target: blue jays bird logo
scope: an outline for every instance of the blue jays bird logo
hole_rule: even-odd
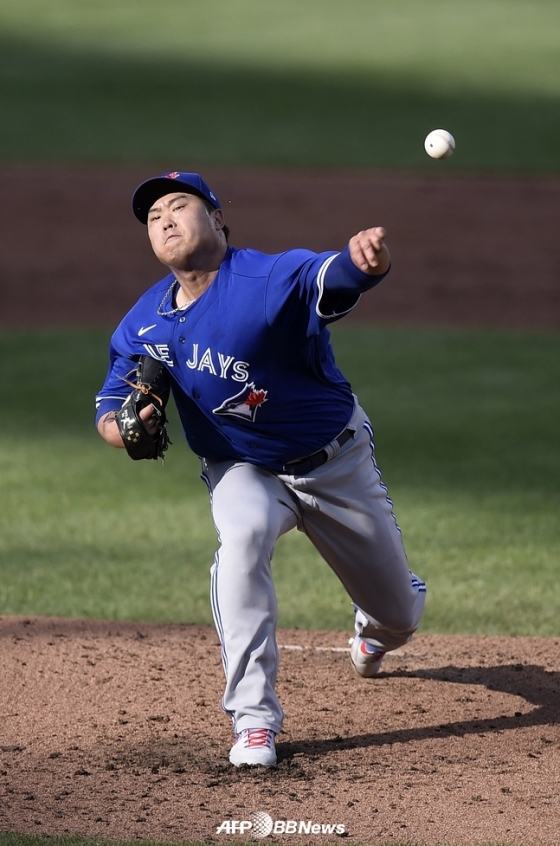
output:
[[[232,397],[227,399],[217,408],[212,411],[218,415],[231,416],[254,422],[258,408],[266,401],[268,390],[257,389],[255,383],[252,382],[245,385],[243,389],[239,393]]]

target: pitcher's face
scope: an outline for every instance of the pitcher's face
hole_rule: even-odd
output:
[[[210,210],[201,198],[193,194],[179,192],[166,195],[156,201],[149,212],[147,224],[148,234],[154,253],[163,264],[180,269],[191,269],[194,260],[208,254],[214,254],[222,242],[223,215],[220,209]]]

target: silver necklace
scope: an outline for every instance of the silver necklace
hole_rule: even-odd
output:
[[[191,300],[180,306],[166,310],[164,310],[164,305],[168,299],[169,299],[172,304],[175,286],[179,284],[175,279],[169,288],[165,293],[163,298],[158,307],[157,312],[158,316],[171,316],[190,307],[196,300]]]

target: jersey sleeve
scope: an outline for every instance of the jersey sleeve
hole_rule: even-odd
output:
[[[96,426],[103,414],[120,409],[124,401],[130,394],[132,389],[123,379],[134,381],[138,359],[119,354],[111,343],[110,352],[110,362],[105,381],[101,390],[96,397],[96,416],[95,420]]]
[[[139,336],[138,327],[152,323],[155,312],[154,303],[158,303],[173,277],[169,274],[145,293],[123,318],[113,333],[109,349],[109,365],[104,384],[96,398],[96,424],[104,414],[119,409],[132,390],[124,379],[135,382],[137,365],[140,356],[150,352],[145,346]]]
[[[373,276],[362,271],[351,260],[348,247],[345,247],[343,251],[328,260],[319,275],[319,292],[318,311],[327,320],[337,319],[350,311],[357,303],[364,292],[370,290],[382,281],[389,271]]]
[[[283,316],[287,322],[301,322],[303,313],[307,315],[307,336],[314,335],[327,325],[341,318],[353,309],[359,300],[362,293],[377,284],[385,274],[373,277],[364,273],[352,263],[347,248],[341,253],[336,252],[314,253],[304,250],[292,250],[282,254],[278,257],[269,274],[266,297],[266,318],[271,325]]]

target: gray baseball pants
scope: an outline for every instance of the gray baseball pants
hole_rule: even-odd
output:
[[[214,462],[203,460],[202,476],[210,489],[212,513],[220,544],[211,570],[211,607],[221,644],[226,686],[221,706],[231,715],[236,733],[247,728],[267,727],[279,733],[284,715],[275,691],[279,658],[276,640],[277,602],[270,564],[278,537],[294,528],[304,532],[340,580],[357,608],[355,631],[371,643],[389,652],[409,641],[420,622],[425,600],[425,584],[409,570],[399,528],[374,458],[372,427],[362,408],[357,404],[348,426],[356,433],[331,459],[305,477],[277,474],[244,462]]]

